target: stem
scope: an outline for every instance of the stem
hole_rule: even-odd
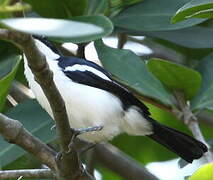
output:
[[[7,179],[14,178],[16,179],[21,177],[22,178],[31,178],[29,179],[34,178],[53,178],[53,175],[50,169],[23,169],[21,170],[6,170],[0,171],[0,179]]]
[[[197,117],[194,115],[190,109],[189,105],[188,105],[186,100],[185,100],[184,96],[181,92],[175,91],[174,94],[176,98],[180,109],[181,109],[182,113],[182,119],[184,123],[185,123],[192,133],[195,138],[205,144],[208,148],[211,148],[210,147],[206,141],[201,131],[199,126]],[[206,157],[207,162],[213,162],[213,155],[210,149],[209,150],[209,151],[204,154],[205,159]]]

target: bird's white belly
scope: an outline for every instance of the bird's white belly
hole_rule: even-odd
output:
[[[83,139],[91,142],[95,142],[112,139],[116,135],[122,132],[121,126],[124,113],[119,99],[113,95],[103,90],[80,84],[73,82],[67,77],[63,73],[62,71],[53,72],[54,76],[54,81],[65,102],[66,107],[70,124],[72,128],[84,128],[96,126],[103,126],[103,130],[96,132],[89,132],[78,136]],[[25,65],[25,74],[30,86],[38,101],[41,105],[49,114],[53,119],[53,115],[49,104],[40,86],[34,79],[34,77],[31,71],[27,65]]]

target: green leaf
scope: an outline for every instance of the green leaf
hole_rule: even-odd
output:
[[[171,97],[160,82],[160,81],[155,78],[147,69],[144,61],[139,58],[139,57],[129,50],[124,50],[112,48],[105,45],[103,43],[101,40],[95,42],[95,47],[97,51],[99,58],[101,61],[104,67],[119,79],[124,84],[132,88],[138,92],[145,95],[156,99],[159,100],[165,104],[169,104],[172,105],[172,102]]]
[[[72,16],[84,15],[83,14],[87,6],[87,0],[46,0],[37,2],[39,1],[37,0],[25,0],[23,1],[29,4],[30,4],[35,12],[44,17],[51,18],[65,18],[63,19],[69,18]]]
[[[199,109],[205,109],[213,110],[213,70],[212,72],[213,66],[213,53],[211,53],[211,54],[204,58],[200,63],[197,68],[198,72],[199,71],[202,76],[202,83],[201,88],[198,95],[192,100],[191,104],[191,108],[192,110]]]
[[[112,18],[113,23],[117,27],[123,28],[131,30],[142,31],[153,31],[172,30],[184,28],[188,27],[193,26],[204,21],[204,19],[190,19],[186,21],[174,24],[173,25],[170,21],[171,18],[178,9],[190,0],[180,0],[176,1],[168,0],[161,0],[159,4],[159,0],[145,0],[143,2],[130,7],[123,11],[118,15]]]
[[[185,20],[189,19],[190,18],[212,18],[213,16],[213,1],[211,0],[192,0],[179,9],[176,13],[172,18],[172,22],[175,23]]]
[[[109,1],[107,0],[89,0],[89,1],[86,13],[87,15],[102,14],[108,14],[109,12]]]
[[[111,33],[113,29],[113,26],[111,22],[107,17],[99,15],[96,15],[92,16],[82,16],[76,17],[71,20],[48,19],[46,18],[17,18],[5,19],[0,21],[2,23],[6,26],[13,29],[27,33],[38,35],[44,35],[51,38],[56,41],[61,42],[68,42],[79,43],[91,41],[98,39]]]
[[[52,119],[50,117],[41,107],[35,100],[28,100],[23,103],[16,106],[6,113],[6,115],[10,117],[20,121],[29,132],[30,132],[44,142],[47,143],[53,140],[55,136],[55,132],[50,130],[53,124],[53,123]],[[24,150],[17,146],[13,144],[8,143],[0,137],[0,166],[4,166],[10,163],[20,157],[26,153]]]
[[[123,0],[125,1],[121,0],[110,0],[110,16],[112,17],[116,15],[126,8],[130,6],[138,3],[144,0]]]
[[[167,87],[172,91],[175,90],[179,90],[183,92],[184,92],[186,99],[190,99],[196,95],[200,87],[201,83],[201,78],[200,74],[196,71],[192,69],[185,67],[181,65],[177,64],[167,61],[160,59],[154,58],[150,60],[149,60],[147,64],[148,67],[151,72]]]
[[[163,39],[185,47],[192,48],[203,48],[201,49],[208,48],[213,48],[213,38],[212,36],[213,30],[212,28],[208,28],[196,26],[194,27],[183,29],[172,31],[167,31],[152,33],[151,31],[149,35],[150,35],[153,37],[155,37]]]
[[[1,12],[0,15],[0,19],[5,18],[10,18],[12,16],[11,13],[5,12]],[[8,5],[9,3],[9,1],[7,0],[0,0],[0,9]]]
[[[4,60],[4,58],[5,58],[12,54],[17,55],[21,54],[20,50],[13,44],[9,42],[1,40],[0,41],[0,61]]]
[[[213,163],[209,163],[204,165],[196,171],[188,180],[212,180],[213,178]]]
[[[10,5],[0,6],[0,13],[11,12],[12,12],[27,11],[31,9],[31,6],[27,4],[22,4],[18,2],[18,3],[13,4],[15,5]]]
[[[0,113],[3,109],[6,98],[7,95],[11,84],[14,79],[21,59],[21,56],[10,56],[4,61],[0,63],[0,88],[1,86],[0,93]]]

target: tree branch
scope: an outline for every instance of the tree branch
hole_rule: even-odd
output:
[[[10,94],[16,101],[17,102],[19,103],[24,101],[25,100],[34,98],[33,96],[29,94],[29,89],[25,86],[19,82],[18,81],[14,81],[12,84],[11,89],[10,87],[10,92],[9,92]]]
[[[209,146],[205,140],[203,135],[201,131],[199,126],[197,117],[194,115],[190,109],[190,108],[185,99],[183,94],[180,92],[175,91],[174,94],[176,98],[180,109],[182,113],[182,118],[183,122],[187,125],[190,130],[195,138],[200,141],[207,145],[208,149],[209,147]],[[213,162],[213,155],[209,148],[209,151],[204,154],[205,157],[208,162]]]
[[[62,157],[57,159],[57,163],[59,171],[58,172],[57,177],[61,179],[81,179],[83,178],[90,179],[83,169],[82,164],[81,164],[76,150],[73,147],[70,151],[68,146],[70,142],[71,138],[75,131],[71,129],[69,123],[65,105],[63,100],[56,86],[53,81],[53,75],[49,68],[45,57],[38,49],[35,44],[34,40],[30,35],[23,33],[10,30],[0,29],[0,38],[6,39],[16,43],[22,50],[27,58],[28,64],[31,70],[34,75],[36,81],[38,82],[47,98],[52,110],[54,119],[56,124],[56,126]]]
[[[116,36],[118,36],[118,43],[117,47],[118,49],[122,49],[127,41],[127,35],[122,33],[120,33]]]
[[[149,170],[142,167],[134,160],[125,154],[115,147],[108,143],[100,143],[102,144],[97,144],[95,148],[95,158],[97,158],[97,161],[105,166],[118,174],[125,179],[128,180],[142,179],[149,180],[156,180],[159,179],[147,171]]]
[[[50,168],[54,170],[57,170],[57,166],[55,162],[55,158],[56,152],[54,151],[45,144],[43,143],[37,138],[31,135],[23,126],[19,121],[11,119],[4,115],[0,113],[0,133],[6,141],[17,145],[21,147],[28,152],[32,153],[34,156],[38,158],[41,162],[45,164]]]
[[[25,169],[27,170],[21,169],[23,170],[8,170],[0,171],[0,179],[5,179],[16,178],[16,179],[21,177],[24,178],[53,178],[53,175],[50,169]]]

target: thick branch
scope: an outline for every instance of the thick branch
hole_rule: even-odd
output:
[[[140,165],[134,160],[125,154],[115,147],[107,143],[104,143],[96,145],[95,152],[96,157],[98,162],[102,164],[108,168],[115,172],[125,179],[128,180],[144,179],[145,180],[155,180],[159,179],[147,171],[149,170],[144,168]]]
[[[54,170],[57,170],[57,166],[55,162],[55,157],[56,153],[45,144],[43,143],[38,139],[30,134],[23,126],[19,121],[11,119],[4,115],[0,113],[0,133],[4,138],[4,139],[10,143],[12,143],[17,145],[21,147],[28,152],[32,153],[34,156],[38,158],[41,162],[45,164],[50,168]]]
[[[0,38],[2,38],[13,41],[19,45],[26,56],[28,63],[28,65],[33,73],[36,81],[39,83],[46,96],[51,107],[56,125],[58,135],[59,143],[61,150],[62,154],[62,158],[58,159],[57,164],[58,164],[59,172],[60,179],[71,179],[69,178],[78,179],[86,174],[83,172],[81,163],[80,163],[78,155],[73,147],[70,152],[68,147],[72,134],[75,131],[71,131],[65,106],[64,102],[56,86],[53,81],[53,75],[49,68],[44,55],[40,52],[36,46],[33,38],[29,35],[24,33],[11,31],[9,30],[0,29]]]
[[[192,112],[184,97],[184,95],[180,92],[175,91],[174,94],[177,100],[179,107],[182,112],[182,119],[183,121],[188,127],[191,131],[194,137],[198,140],[202,142],[207,145],[208,148],[209,146],[204,138],[204,137],[200,129],[197,118]],[[212,153],[209,148],[209,151],[204,155],[206,158],[208,162],[213,162],[213,157]]]
[[[53,176],[53,175],[50,169],[25,169],[27,170],[21,169],[23,170],[8,170],[0,171],[0,179],[7,179],[14,178],[16,179],[21,177],[24,178],[52,178]]]

